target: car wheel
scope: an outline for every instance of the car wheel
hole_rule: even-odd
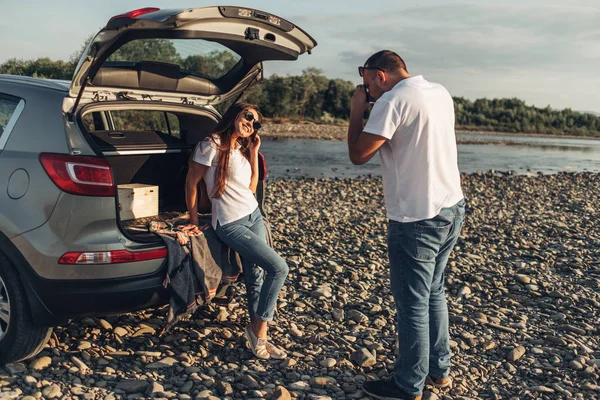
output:
[[[30,358],[40,352],[49,339],[53,328],[33,326],[29,305],[22,282],[14,267],[4,255],[0,252],[0,365]]]

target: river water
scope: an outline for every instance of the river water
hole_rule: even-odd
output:
[[[471,173],[478,171],[511,171],[516,174],[537,173],[551,174],[561,172],[576,172],[587,171],[600,172],[600,141],[592,140],[511,136],[463,135],[457,137],[467,139],[500,141],[504,144],[458,144],[458,161],[460,172]],[[310,177],[322,178],[327,177],[350,178],[381,175],[380,159],[378,154],[364,166],[352,166],[347,154],[347,146],[345,142],[308,139],[284,139],[272,140],[264,138],[262,142],[261,151],[267,160],[269,178]]]

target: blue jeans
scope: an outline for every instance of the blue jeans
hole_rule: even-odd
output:
[[[398,386],[411,395],[417,396],[421,395],[427,374],[435,378],[447,378],[450,365],[450,354],[448,312],[444,287],[444,271],[450,254],[460,234],[465,212],[465,203],[464,198],[454,206],[442,209],[438,215],[431,219],[409,223],[389,222],[388,243],[391,289],[395,301],[397,314],[399,354],[395,364],[394,378]]]
[[[267,245],[265,228],[262,216],[258,207],[254,212],[243,218],[224,225],[217,224],[216,233],[220,239],[239,254],[242,260],[244,281],[246,286],[249,312],[252,322],[257,318],[263,321],[272,321],[279,293],[288,274],[289,268],[285,260],[271,248]]]

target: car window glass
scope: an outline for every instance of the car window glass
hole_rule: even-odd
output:
[[[180,137],[180,131],[179,120],[176,115],[175,115],[171,113],[166,113],[168,119],[170,131],[171,135],[178,137]]]
[[[102,67],[129,67],[141,62],[149,62],[160,63],[175,66],[183,73],[189,74],[211,80],[219,79],[226,74],[241,60],[241,56],[225,46],[215,42],[199,39],[173,39],[152,38],[132,40],[123,45],[106,60]]]
[[[179,137],[179,122],[177,116],[171,113],[161,111],[141,110],[120,110],[111,112],[114,128],[115,130],[132,131],[157,131]]]
[[[82,121],[84,124],[86,130],[90,132],[96,131],[95,126],[93,121],[93,117],[92,113],[87,113],[81,117]]]
[[[18,101],[16,101],[0,97],[0,139],[6,129],[6,128],[18,105]]]

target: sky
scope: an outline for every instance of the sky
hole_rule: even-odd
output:
[[[104,0],[95,2],[76,0],[0,0],[0,63],[12,58],[29,59],[44,57],[66,60],[81,47],[86,38],[100,30],[112,16],[142,7],[177,8],[193,8],[214,5],[239,5],[266,11],[286,19],[308,32],[319,44],[310,55],[304,54],[295,62],[271,62],[265,64],[265,74],[294,75],[309,67],[320,68],[328,78],[341,78],[360,84],[357,69],[372,53],[384,49],[396,51],[405,61],[410,73],[445,85],[452,95],[471,99],[516,97],[536,106],[600,112],[600,0],[565,1],[561,0],[476,0],[472,1],[412,0],[291,0],[177,1]]]

